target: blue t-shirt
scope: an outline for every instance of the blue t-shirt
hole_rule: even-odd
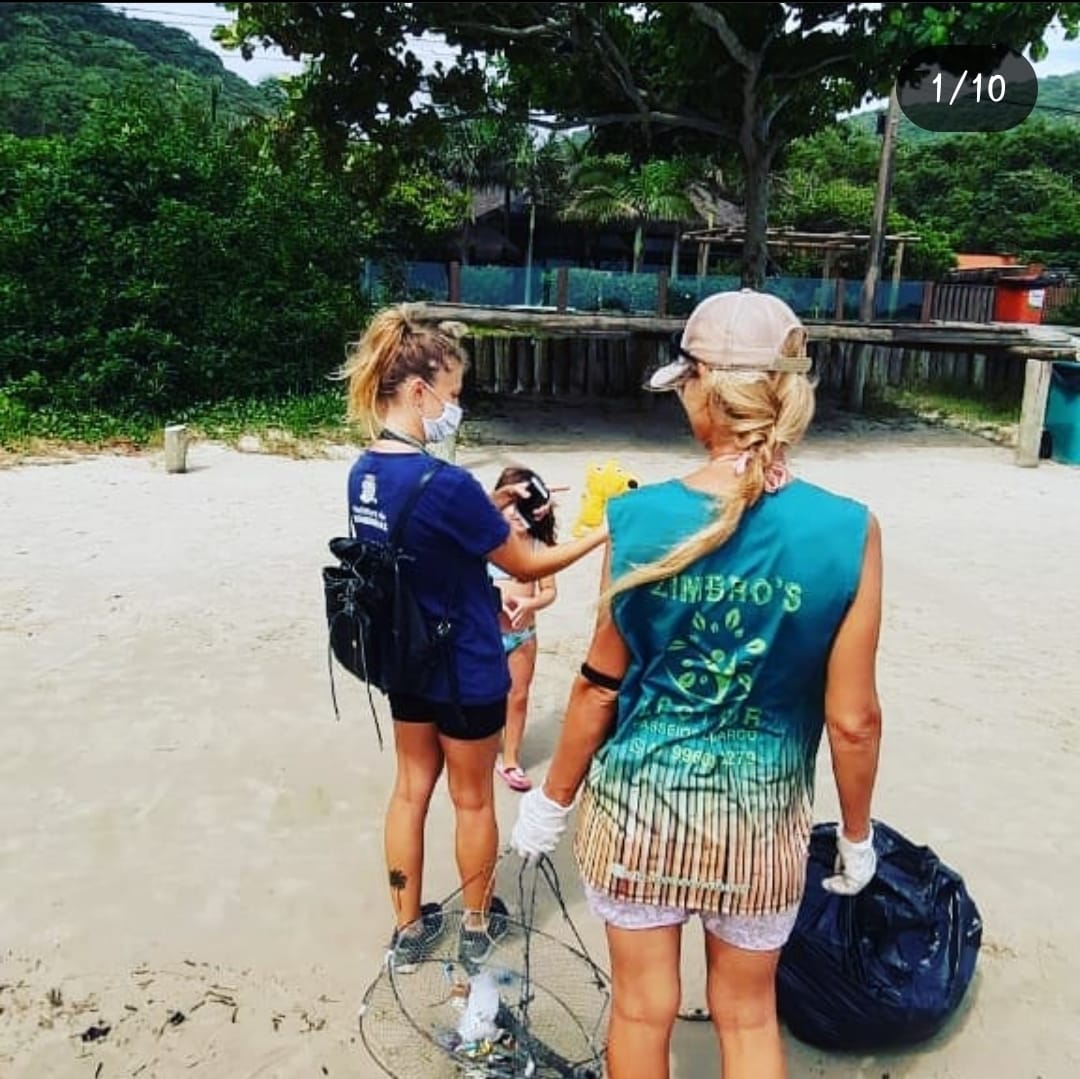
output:
[[[456,628],[452,646],[461,705],[477,705],[498,701],[509,692],[510,678],[499,627],[496,599],[487,573],[485,556],[508,540],[509,526],[475,478],[463,468],[445,463],[438,469],[414,505],[400,544],[413,559],[404,570],[420,607],[434,619],[447,617]],[[385,541],[420,476],[434,463],[428,455],[417,453],[379,453],[368,450],[351,467],[348,482],[349,511],[357,538]],[[441,703],[454,700],[447,670],[439,666],[422,696]]]

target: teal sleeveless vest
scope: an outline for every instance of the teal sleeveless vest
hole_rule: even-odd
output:
[[[718,913],[761,914],[780,912],[797,903],[802,895],[812,812],[815,761],[823,727],[826,667],[833,639],[856,594],[870,519],[867,507],[796,480],[759,501],[727,542],[673,577],[619,595],[613,603],[613,618],[630,652],[629,668],[621,686],[615,730],[592,761],[582,801],[574,850],[585,882],[616,899]],[[719,512],[717,501],[674,480],[634,491],[609,504],[612,580],[656,559],[701,528]]]

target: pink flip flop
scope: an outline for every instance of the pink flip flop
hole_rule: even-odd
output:
[[[530,791],[533,785],[531,780],[520,766],[505,767],[501,762],[496,767],[496,772],[511,789],[518,792]]]

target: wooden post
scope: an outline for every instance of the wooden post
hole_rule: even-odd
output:
[[[1029,359],[1025,363],[1025,378],[1016,453],[1016,465],[1023,467],[1038,467],[1039,453],[1045,418],[1046,405],[1051,375],[1051,364],[1045,361]]]
[[[706,276],[707,272],[709,248],[706,243],[699,241],[698,245],[697,260],[697,277],[702,278]]]
[[[931,321],[933,308],[935,285],[934,281],[925,281],[924,287],[920,317],[920,322],[926,323]]]
[[[902,267],[905,250],[905,241],[899,240],[894,254],[891,283],[889,306],[890,318],[895,317],[895,313],[902,276]]]
[[[515,393],[532,393],[537,389],[536,379],[534,340],[522,337],[518,339],[516,382]]]
[[[863,284],[859,316],[861,322],[868,322],[874,319],[876,290],[885,240],[886,226],[893,167],[893,153],[900,112],[895,82],[890,95],[880,161],[867,260],[867,269]],[[864,344],[857,349],[857,356],[849,386],[848,405],[852,411],[862,411],[864,392],[870,365],[870,349]]]
[[[186,472],[186,456],[188,445],[188,430],[185,424],[166,426],[164,432],[164,451],[165,469],[167,473],[181,473]]]
[[[461,264],[457,261],[451,261],[449,265],[448,286],[449,295],[448,302],[453,303],[461,303],[461,283],[460,276]]]
[[[568,268],[564,266],[557,268],[556,279],[556,307],[559,312],[565,312],[568,305]]]
[[[971,383],[974,388],[981,392],[986,390],[986,356],[981,354],[974,354],[972,358],[971,369]]]
[[[552,377],[553,393],[557,396],[571,396],[571,378],[574,350],[577,338],[560,337],[553,340]]]
[[[585,396],[593,401],[601,399],[607,394],[607,353],[610,339],[605,338],[589,337],[587,350],[588,362],[585,384]]]
[[[835,286],[836,290],[835,297],[835,317],[836,321],[840,322],[844,321],[844,314],[845,294],[846,282],[842,277],[836,279]]]
[[[579,399],[586,395],[590,344],[595,338],[578,336],[569,340],[569,347],[571,354],[569,366],[568,392],[571,397]]]
[[[609,397],[623,397],[626,392],[629,338],[611,338],[608,343],[607,386],[606,392]]]
[[[475,354],[475,379],[477,388],[486,393],[490,389],[493,379],[493,338],[488,335],[476,337]]]
[[[494,383],[493,390],[496,395],[507,391],[509,379],[509,339],[502,336],[494,338]]]
[[[537,392],[544,395],[553,394],[554,390],[552,374],[551,352],[548,341],[542,337],[537,337],[533,339],[534,357],[534,366],[536,378],[536,386]]]
[[[657,285],[657,307],[656,314],[660,317],[664,317],[667,315],[668,303],[668,295],[669,275],[667,269],[661,268],[658,274]]]

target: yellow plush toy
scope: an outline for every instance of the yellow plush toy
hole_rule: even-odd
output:
[[[572,536],[579,537],[602,524],[609,499],[639,486],[638,479],[623,469],[615,459],[610,459],[602,464],[592,463],[588,468],[578,516],[573,526]]]

